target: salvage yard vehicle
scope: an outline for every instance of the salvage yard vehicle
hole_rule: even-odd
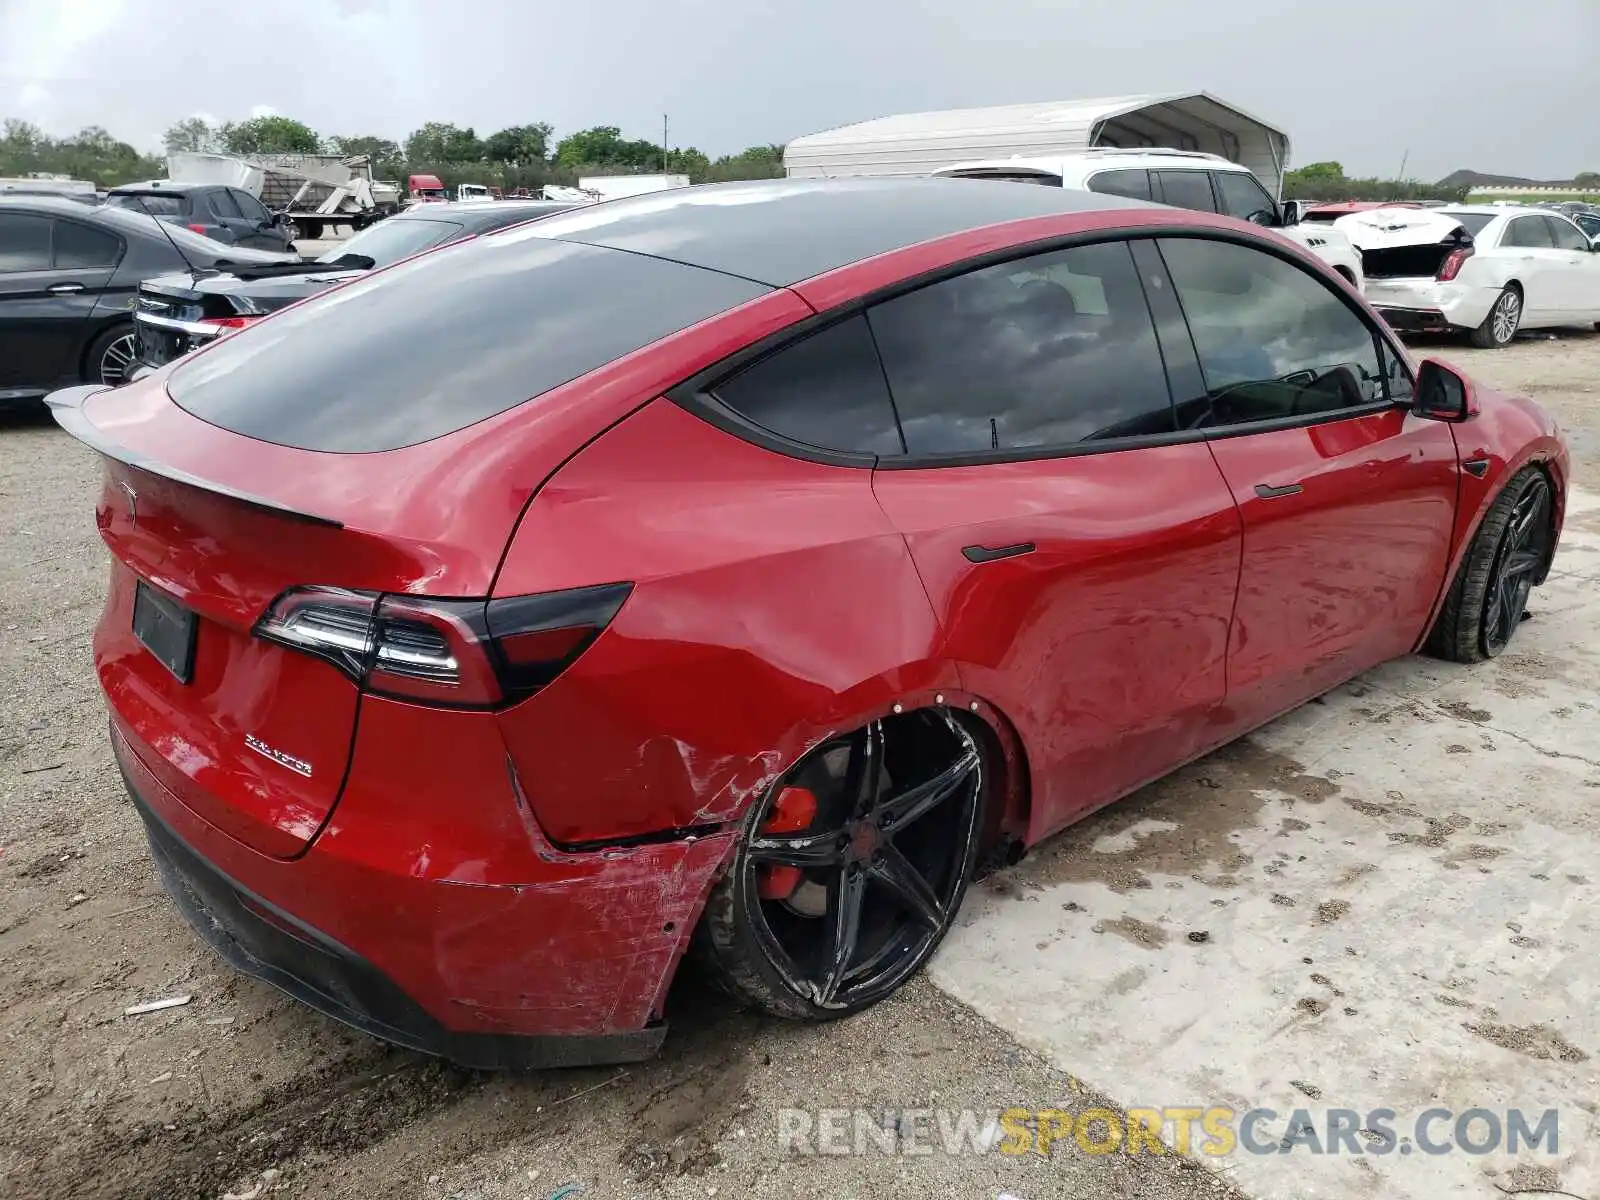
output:
[[[140,283],[134,315],[138,334],[136,353],[139,363],[158,368],[232,330],[237,329],[298,300],[426,250],[570,209],[573,205],[543,201],[512,201],[489,204],[478,202],[432,204],[403,212],[344,241],[311,262],[271,263],[225,271],[210,269],[178,272],[149,278]]]
[[[0,196],[0,405],[38,401],[53,389],[84,381],[113,386],[122,382],[134,360],[135,337],[132,307],[139,280],[184,266],[209,267],[225,262],[282,263],[288,256],[223,245],[180,227],[164,227],[154,218],[110,206],[89,206],[61,196]]]
[[[94,649],[117,758],[172,900],[230,962],[360,1029],[470,1065],[572,1064],[646,1057],[661,1044],[664,997],[686,949],[734,995],[784,1017],[818,1020],[862,1009],[897,990],[940,944],[975,873],[1369,668],[1420,647],[1465,663],[1501,653],[1550,567],[1566,504],[1569,456],[1556,425],[1531,401],[1491,393],[1433,359],[1414,366],[1391,330],[1319,260],[1273,234],[1225,218],[1074,189],[880,179],[723,184],[592,206],[409,260],[283,311],[117,392],[75,387],[50,398],[59,424],[105,458],[97,524],[114,564]]]
[[[1474,346],[1487,349],[1509,346],[1519,330],[1600,324],[1600,250],[1571,219],[1557,212],[1523,207],[1462,205],[1423,210],[1386,208],[1344,216],[1334,223],[1361,249],[1366,278],[1365,296],[1392,327],[1405,332],[1467,332]]]
[[[106,203],[179,225],[216,242],[285,254],[293,251],[294,226],[287,218],[275,217],[253,197],[240,189],[218,184],[182,183],[159,180],[120,186],[109,190]]]
[[[1303,228],[1296,222],[1297,210],[1279,206],[1247,167],[1214,154],[1156,149],[1135,151],[1097,149],[1043,158],[981,160],[955,164],[935,172],[938,176],[1021,182],[1080,189],[1147,200],[1198,211],[1220,213],[1271,228],[1312,251],[1358,290],[1362,285],[1361,256],[1344,234],[1320,225]]]

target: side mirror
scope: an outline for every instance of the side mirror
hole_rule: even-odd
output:
[[[1471,382],[1448,365],[1436,359],[1429,358],[1422,361],[1418,370],[1413,413],[1422,418],[1451,422],[1461,422],[1469,420],[1478,414],[1479,409]]]
[[[1283,228],[1301,223],[1302,214],[1300,201],[1283,201],[1280,207],[1279,223]]]

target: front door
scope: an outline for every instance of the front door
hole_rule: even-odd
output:
[[[1407,653],[1418,643],[1445,579],[1460,474],[1452,428],[1410,414],[1411,381],[1406,364],[1360,310],[1310,271],[1284,258],[1238,243],[1185,238],[1160,240],[1160,251],[1191,331],[1199,371],[1196,386],[1179,398],[1180,422],[1203,431],[1244,521],[1242,573],[1230,644],[1228,722],[1239,729],[1252,727],[1384,660]]]
[[[945,655],[954,662],[966,689],[995,703],[1029,745],[1033,836],[1041,836],[1196,755],[1224,695],[1227,638],[1238,575],[1240,532],[1237,508],[1203,438],[1178,432],[1152,320],[1127,243],[1112,241],[1022,258],[924,287],[867,310],[905,439],[905,459],[885,457],[874,474],[874,494],[893,524],[903,533],[942,628]]]

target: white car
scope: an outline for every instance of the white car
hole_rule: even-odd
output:
[[[959,163],[936,171],[934,175],[1025,182],[1126,196],[1194,210],[1219,213],[1277,229],[1285,237],[1311,250],[1359,291],[1364,283],[1360,253],[1343,234],[1324,225],[1298,227],[1296,210],[1278,206],[1249,168],[1215,154],[1163,149],[1129,150],[1102,148],[1055,156],[978,160]]]
[[[1519,329],[1600,324],[1600,251],[1574,222],[1559,212],[1524,207],[1460,205],[1431,209],[1385,208],[1344,216],[1333,223],[1362,250],[1366,279],[1365,296],[1394,329],[1405,331],[1467,331],[1476,347],[1497,348],[1510,344]]]

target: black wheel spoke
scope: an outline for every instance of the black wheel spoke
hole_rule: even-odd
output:
[[[844,851],[840,844],[840,831],[830,830],[822,832],[797,835],[756,835],[751,838],[748,845],[748,859],[757,863],[813,868],[837,865],[843,861]]]
[[[944,907],[921,872],[893,845],[884,845],[872,869],[872,877],[892,894],[903,909],[915,918],[930,931],[936,932],[944,927],[946,916]]]
[[[870,811],[881,788],[883,751],[883,732],[881,722],[873,721],[852,738],[843,794],[849,802],[849,817],[860,817]]]
[[[822,980],[817,989],[816,1003],[826,1005],[832,1003],[850,974],[851,963],[856,954],[859,940],[862,906],[866,876],[852,866],[842,870],[830,891],[827,919],[831,929],[827,960]]]
[[[884,802],[880,809],[879,822],[884,834],[892,836],[923,817],[960,791],[978,767],[979,759],[976,749],[967,747],[958,759],[936,776]]]

